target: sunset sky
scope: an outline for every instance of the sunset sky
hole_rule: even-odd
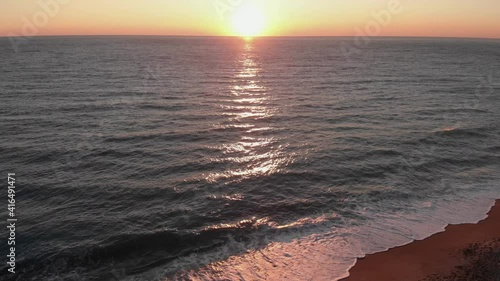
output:
[[[420,0],[256,0],[14,0],[1,0],[0,5],[0,36],[19,35],[68,35],[238,35],[289,36],[356,36],[359,30],[364,30],[374,19],[374,13],[390,14],[390,21],[386,17],[375,34],[382,36],[416,36],[500,38],[500,0],[436,0],[432,1]],[[397,13],[392,13],[387,9],[391,4],[399,7]]]

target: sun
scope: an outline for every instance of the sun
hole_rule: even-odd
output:
[[[249,4],[240,7],[239,9],[235,11],[232,22],[234,31],[236,35],[244,37],[253,37],[261,35],[264,29],[265,23],[263,15],[259,9],[253,5]]]

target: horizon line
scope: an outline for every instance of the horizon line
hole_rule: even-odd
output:
[[[233,35],[165,35],[143,34],[58,34],[56,35],[44,35],[26,36],[18,35],[14,36],[4,35],[0,35],[0,38],[36,38],[59,37],[189,37],[212,38],[216,37],[227,38],[244,38],[243,36]],[[370,36],[370,38],[386,38],[431,39],[465,39],[488,40],[500,40],[500,37],[467,37],[445,36],[415,36],[411,35],[407,36],[400,35],[396,36]],[[355,38],[360,36],[351,36],[329,35],[263,35],[261,36],[253,36],[252,38],[258,39],[259,38]]]

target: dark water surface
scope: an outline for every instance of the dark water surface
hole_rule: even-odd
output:
[[[0,74],[1,116],[0,171],[16,173],[18,189],[17,266],[20,280],[336,280],[344,275],[357,256],[405,243],[441,230],[446,223],[478,221],[500,195],[500,41],[445,39],[375,39],[349,59],[344,54],[346,47],[353,45],[353,38],[266,38],[249,41],[227,38],[123,37],[58,37],[32,39],[15,54],[6,38],[0,39]],[[7,254],[7,244],[0,243],[0,254]],[[5,269],[1,271],[0,280],[10,280]]]

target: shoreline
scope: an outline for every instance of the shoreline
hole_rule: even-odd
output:
[[[453,280],[462,274],[473,274],[473,270],[481,260],[494,262],[494,258],[500,258],[496,251],[500,249],[500,200],[496,200],[495,204],[488,213],[488,217],[474,224],[468,224],[448,225],[443,232],[437,233],[423,240],[417,240],[403,246],[392,248],[383,252],[368,255],[363,258],[358,258],[355,265],[349,271],[350,275],[340,281],[370,281],[375,280],[396,281]],[[497,267],[494,274],[500,279],[500,268],[493,263],[492,267]],[[484,255],[495,253],[493,259]],[[484,267],[481,271],[487,271]]]

